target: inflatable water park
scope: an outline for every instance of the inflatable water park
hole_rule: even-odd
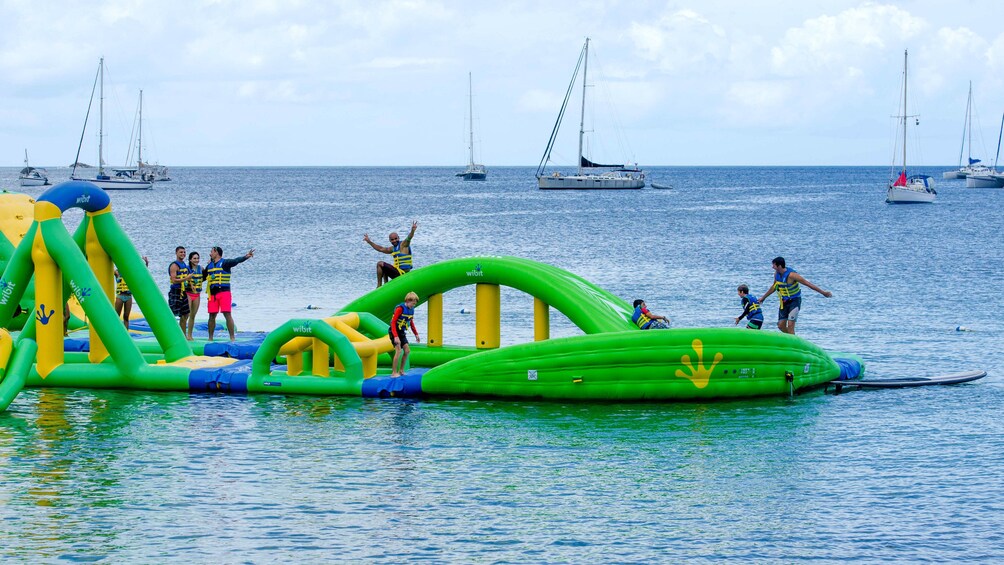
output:
[[[0,193],[0,333],[0,411],[5,410],[24,387],[97,388],[249,394],[253,393],[410,398],[462,397],[618,401],[662,401],[790,395],[837,381],[861,381],[865,366],[855,355],[831,353],[796,335],[734,328],[685,328],[642,330],[632,321],[632,304],[568,271],[523,258],[488,256],[455,259],[420,267],[381,286],[322,319],[290,319],[259,339],[225,343],[188,342],[149,269],[115,218],[109,194],[89,182],[69,180],[46,191],[36,201],[21,193]],[[426,343],[413,344],[404,376],[390,377],[393,348],[387,329],[394,307],[412,290],[427,307]],[[443,339],[443,296],[452,289],[475,286],[474,344],[446,344]],[[501,287],[518,290],[533,298],[533,342],[501,346]],[[144,317],[127,330],[113,308],[115,267],[129,287]],[[550,338],[550,312],[558,311],[582,331],[580,336]],[[72,208],[83,209],[84,217],[72,235],[65,226],[62,214]],[[64,305],[68,303],[73,337],[86,331],[86,338],[64,337]]]

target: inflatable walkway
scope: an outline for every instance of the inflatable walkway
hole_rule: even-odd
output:
[[[817,346],[796,336],[770,332],[705,328],[640,331],[630,320],[633,309],[626,301],[576,275],[551,266],[516,257],[476,257],[453,260],[419,268],[354,301],[328,319],[291,319],[255,343],[195,346],[198,356],[182,333],[152,275],[113,216],[110,197],[90,182],[70,181],[53,187],[31,204],[30,218],[21,201],[14,235],[4,229],[0,252],[6,263],[0,281],[0,327],[12,327],[19,309],[29,312],[20,335],[0,334],[0,410],[5,409],[24,386],[291,394],[416,397],[455,396],[611,400],[669,400],[791,394],[841,378],[857,378],[864,372],[859,360],[838,361]],[[408,291],[416,292],[427,306],[426,343],[413,345],[410,368],[404,377],[388,377],[391,346],[387,331],[390,313]],[[475,285],[476,307],[474,344],[443,343],[443,302],[447,291]],[[534,342],[501,347],[501,288],[524,292],[534,303]],[[149,339],[133,339],[113,310],[113,269],[117,266],[149,324]],[[87,321],[88,338],[73,352],[63,334],[63,304],[74,298]],[[550,339],[550,313],[553,309],[567,317],[584,335]],[[81,208],[86,215],[74,234],[68,233],[61,216],[69,208]]]

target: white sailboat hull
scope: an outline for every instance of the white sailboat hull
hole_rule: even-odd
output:
[[[539,189],[589,190],[641,189],[646,185],[643,178],[635,178],[595,175],[581,175],[555,176],[538,176],[538,183]]]
[[[147,181],[128,179],[107,179],[85,178],[71,177],[71,180],[76,180],[90,182],[105,190],[147,190],[152,188],[153,183]]]
[[[930,203],[934,202],[936,195],[933,189],[922,186],[913,185],[901,186],[896,186],[890,185],[888,189],[886,203]]]
[[[992,174],[988,174],[986,175],[970,175],[966,177],[966,186],[969,188],[999,188],[1004,187],[1004,177]]]
[[[943,173],[943,179],[950,179],[948,180],[957,179],[964,179],[968,176],[965,171],[960,169],[961,170],[949,171]]]
[[[44,186],[48,184],[47,179],[31,178],[20,178],[20,187],[33,187]]]

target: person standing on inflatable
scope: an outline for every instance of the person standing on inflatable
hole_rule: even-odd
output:
[[[188,317],[190,313],[189,302],[184,290],[185,285],[190,278],[189,266],[185,261],[186,250],[184,246],[177,246],[176,251],[176,260],[169,265],[169,274],[170,284],[168,298],[168,302],[171,312],[178,317],[180,327],[183,333],[186,331]]]
[[[405,297],[404,302],[396,306],[392,318],[388,331],[390,337],[394,345],[395,351],[392,363],[392,370],[391,377],[403,376],[407,361],[410,354],[410,348],[407,336],[407,330],[409,326],[415,337],[416,343],[420,343],[420,338],[414,322],[414,309],[418,302],[418,295],[414,292],[409,292]]]
[[[747,329],[761,330],[764,319],[762,309],[756,298],[749,295],[749,287],[745,284],[740,284],[737,288],[737,293],[740,298],[740,302],[744,309],[740,316],[735,318],[735,326],[743,319],[748,318]]]
[[[415,220],[408,235],[402,243],[397,233],[393,232],[389,234],[390,247],[378,245],[369,238],[368,234],[364,234],[364,242],[368,243],[372,248],[382,253],[391,254],[393,258],[393,265],[383,261],[378,262],[376,267],[377,279],[377,288],[379,288],[383,283],[409,272],[413,269],[411,241],[417,229],[418,224]]]
[[[801,298],[801,290],[800,285],[804,285],[827,298],[832,296],[831,292],[821,289],[793,270],[786,267],[785,259],[777,256],[772,262],[772,267],[775,272],[773,283],[766,293],[758,300],[762,305],[765,299],[776,290],[779,294],[780,304],[777,326],[783,333],[795,334],[795,325],[800,310]]]
[[[210,250],[210,261],[204,270],[209,295],[208,306],[209,317],[208,324],[208,341],[213,342],[217,314],[222,312],[226,321],[230,342],[235,342],[235,327],[231,312],[232,308],[231,283],[231,268],[253,257],[254,248],[247,252],[245,256],[234,259],[223,259],[223,252],[221,247],[217,246]]]

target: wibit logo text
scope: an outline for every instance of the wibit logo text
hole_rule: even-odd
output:
[[[76,204],[82,204],[89,203],[90,199],[90,195],[88,194],[84,194],[86,195],[80,195],[76,200]]]
[[[484,275],[480,264],[477,264],[473,271],[467,271],[466,274],[469,277],[483,277]]]

